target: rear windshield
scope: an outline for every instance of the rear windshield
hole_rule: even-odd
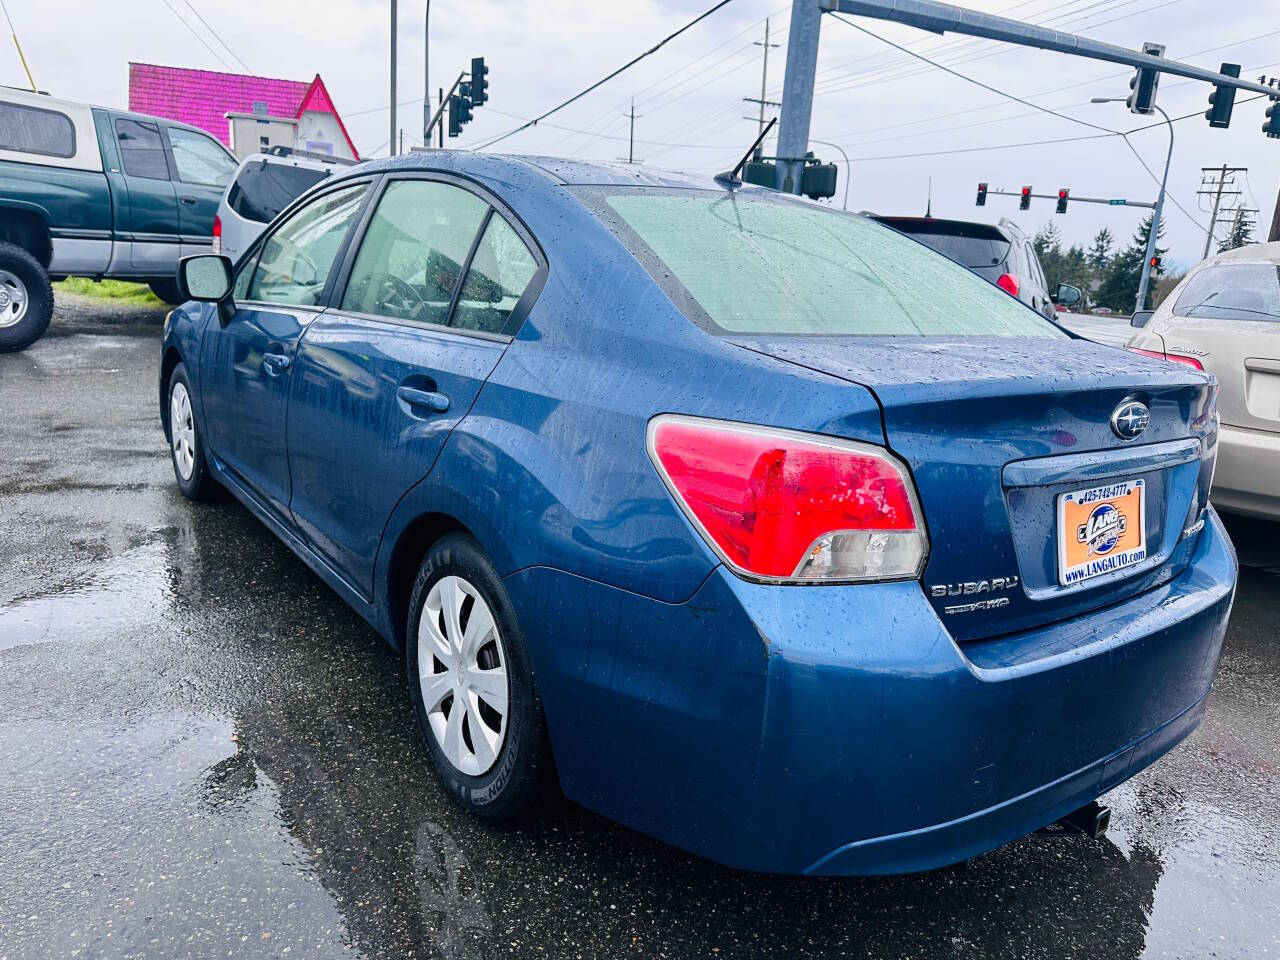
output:
[[[239,174],[228,195],[228,204],[237,214],[246,219],[264,223],[270,222],[295,199],[316,183],[330,175],[331,170],[302,167],[265,161],[249,163]]]
[[[0,149],[69,159],[76,153],[75,132],[71,119],[62,112],[10,103],[0,103]]]
[[[1280,321],[1280,266],[1263,263],[1223,264],[1204,269],[1188,282],[1173,309],[1174,315],[1191,318],[1214,318],[1268,321]]]
[[[904,236],[873,221],[781,195],[765,193],[733,194],[721,191],[597,188],[581,192],[686,315],[718,332],[752,334],[893,335],[944,336],[1053,337],[1067,336],[1038,314],[968,270]]]
[[[885,224],[903,233],[971,269],[998,268],[1004,261],[1010,248],[1010,242],[999,236],[968,236],[963,229],[944,232],[930,230],[926,224],[899,223],[890,221]]]

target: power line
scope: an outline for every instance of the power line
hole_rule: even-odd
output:
[[[626,63],[605,77],[556,106],[530,121],[474,148],[478,150],[484,149],[538,123],[608,82],[639,62],[656,52],[668,43],[725,6],[733,0],[720,0],[716,4],[647,50]]]
[[[947,73],[994,93],[1039,111],[1077,124],[1113,135],[1120,135],[1119,131],[1108,128],[1061,113],[995,87],[932,60],[922,54],[912,51],[853,22],[846,19],[838,14],[831,14],[835,19],[863,33],[913,56]]]
[[[234,72],[235,68],[205,40],[203,36],[187,21],[181,16],[179,12],[170,2],[170,0],[161,0],[164,4],[171,12],[214,57],[229,71]]]
[[[236,53],[205,19],[194,6],[190,0],[184,0],[185,4],[210,33],[227,51],[241,66],[246,72],[252,74],[253,72],[246,62]]]

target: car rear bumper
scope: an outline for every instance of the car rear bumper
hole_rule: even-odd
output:
[[[1280,518],[1280,434],[1223,425],[1219,429],[1219,442],[1211,501],[1222,510],[1270,519]]]
[[[532,639],[557,766],[567,795],[609,817],[730,866],[762,872],[836,875],[917,871],[967,859],[1050,823],[1138,772],[1185,737],[1201,718],[1220,654],[1235,583],[1236,555],[1212,510],[1196,542],[1184,544],[1192,560],[1178,577],[1135,598],[1066,622],[988,641],[955,643],[915,582],[839,587],[790,587],[747,583],[719,569],[688,604],[668,606],[602,587],[583,617],[590,645],[574,650],[562,591],[545,582],[533,597],[519,584],[512,596],[547,605],[555,631]],[[549,657],[543,644],[560,641]]]

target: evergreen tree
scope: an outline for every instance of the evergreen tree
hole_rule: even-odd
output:
[[[1115,254],[1111,259],[1104,274],[1097,298],[1098,302],[1118,312],[1131,312],[1134,308],[1146,254],[1146,248],[1153,218],[1149,215],[1140,226],[1129,245]],[[1159,268],[1152,268],[1148,292],[1148,303],[1161,272]],[[1156,255],[1162,259],[1168,248],[1159,248],[1158,241],[1165,231],[1163,222],[1157,236]]]
[[[1100,276],[1105,271],[1111,257],[1114,241],[1111,231],[1104,227],[1095,237],[1089,249],[1087,256],[1089,266]]]
[[[1228,236],[1218,245],[1218,252],[1220,253],[1235,249],[1255,242],[1253,235],[1253,225],[1242,212],[1238,212]]]
[[[1061,234],[1057,225],[1050,221],[1033,237],[1033,246],[1037,255],[1044,264],[1045,259],[1061,252]]]

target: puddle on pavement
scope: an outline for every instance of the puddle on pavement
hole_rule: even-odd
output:
[[[156,541],[123,552],[94,567],[86,578],[52,586],[48,591],[16,600],[0,609],[0,651],[31,644],[101,635],[154,618],[172,603],[174,594],[164,542]]]

